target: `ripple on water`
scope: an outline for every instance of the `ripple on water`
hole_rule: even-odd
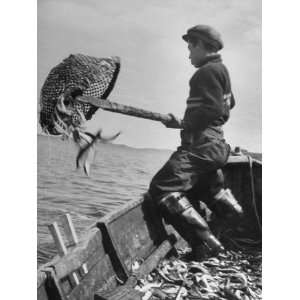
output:
[[[83,236],[88,227],[92,226],[97,219],[120,206],[133,199],[138,199],[147,189],[151,178],[170,156],[170,151],[150,150],[142,150],[116,145],[100,144],[101,150],[96,154],[96,158],[91,170],[91,176],[87,177],[82,171],[75,168],[76,148],[72,142],[62,141],[58,138],[52,137],[38,136],[38,201],[37,205],[38,211],[38,265],[44,263],[53,257],[56,252],[54,248],[52,238],[49,233],[47,225],[55,221],[59,221],[60,216],[66,213],[70,213],[75,227],[79,237]]]

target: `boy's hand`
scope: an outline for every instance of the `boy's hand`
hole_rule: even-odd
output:
[[[172,114],[171,113],[167,115],[171,116],[170,117],[170,120],[166,121],[162,121],[163,124],[168,128],[182,128],[182,120],[176,117]]]

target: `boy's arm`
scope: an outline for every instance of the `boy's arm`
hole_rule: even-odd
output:
[[[167,114],[171,117],[171,120],[169,121],[162,121],[163,124],[168,128],[173,128],[178,129],[183,128],[183,121],[179,118],[178,118],[171,113]]]

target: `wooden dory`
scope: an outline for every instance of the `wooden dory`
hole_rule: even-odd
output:
[[[143,199],[132,201],[100,219],[86,234],[84,240],[78,242],[74,229],[68,216],[66,215],[64,229],[66,230],[65,235],[70,236],[73,243],[72,247],[67,248],[64,244],[56,223],[51,226],[58,249],[59,255],[49,262],[39,268],[37,276],[37,300],[45,300],[78,299],[82,300],[99,299],[142,299],[133,288],[139,278],[152,271],[161,259],[167,255],[171,250],[183,242],[171,226],[166,226],[158,216],[146,195]],[[245,238],[257,239],[261,238],[262,195],[261,191],[262,177],[262,163],[248,156],[231,156],[224,170],[227,185],[232,191],[241,204],[245,212],[245,217],[240,225],[244,229],[241,236]],[[138,264],[138,268],[132,268]]]

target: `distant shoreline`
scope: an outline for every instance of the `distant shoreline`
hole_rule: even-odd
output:
[[[111,143],[112,145],[120,147],[134,149],[134,150],[149,151],[160,151],[169,152],[173,152],[175,149],[154,148],[147,148],[140,147],[142,148],[130,146],[125,144]],[[262,161],[262,153],[256,152],[252,152],[245,149],[241,148],[241,152],[246,155],[250,155],[251,157],[260,161]],[[50,138],[60,138],[60,136],[48,135],[41,133],[36,134],[39,136],[44,136]],[[233,147],[232,149],[234,149]]]

